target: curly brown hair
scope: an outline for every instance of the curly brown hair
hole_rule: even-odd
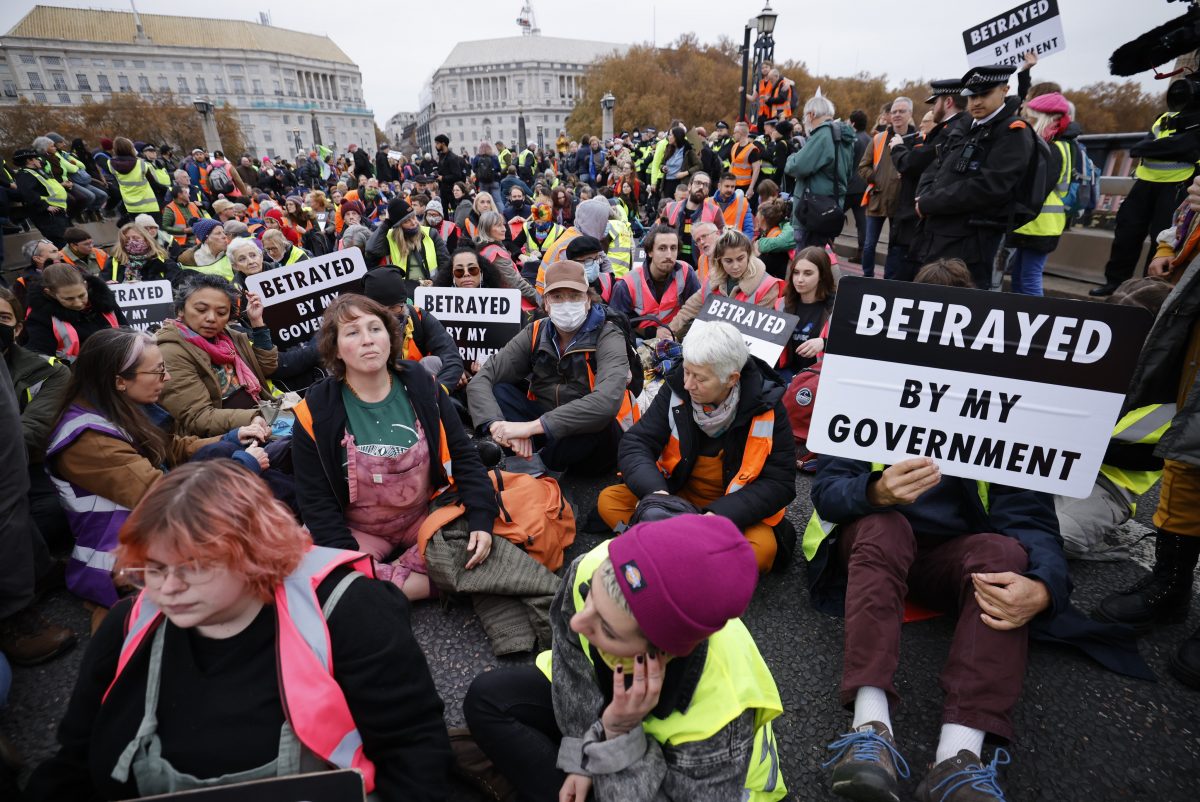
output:
[[[392,365],[402,352],[402,334],[395,317],[387,308],[363,295],[345,293],[340,295],[326,308],[318,335],[318,351],[323,364],[339,381],[345,379],[345,364],[338,355],[338,334],[340,325],[365,315],[374,315],[380,319],[389,335],[390,349],[388,364]]]

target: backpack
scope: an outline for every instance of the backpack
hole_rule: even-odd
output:
[[[641,360],[634,345],[635,341],[633,331],[628,319],[623,313],[613,310],[606,305],[602,305],[607,322],[613,322],[621,331],[624,337],[630,376],[626,389],[636,398],[643,391],[645,375]],[[540,321],[546,318],[540,318],[534,322],[531,334],[532,341],[531,346],[535,351],[537,347],[537,338],[540,331]],[[585,359],[595,359],[585,354]]]
[[[1057,176],[1052,176],[1050,168],[1051,153],[1049,144],[1029,126],[1025,123],[1024,128],[1033,141],[1034,149],[1024,174],[1014,193],[1013,204],[1010,214],[1010,231],[1025,225],[1039,216],[1050,192],[1056,184]]]
[[[494,181],[496,177],[495,164],[490,156],[481,156],[478,160],[475,172],[477,178],[480,183],[490,183]]]
[[[557,481],[549,476],[534,477],[530,474],[507,472],[494,468],[488,472],[494,488],[499,513],[494,523],[493,533],[510,541],[551,571],[557,571],[564,562],[564,550],[574,542],[576,531],[574,510],[566,500]],[[422,556],[429,540],[440,529],[465,514],[465,509],[461,502],[455,501],[432,510],[419,529],[418,540]]]
[[[1100,172],[1088,155],[1086,147],[1076,139],[1070,142],[1072,162],[1069,187],[1063,203],[1069,215],[1084,210],[1095,209],[1099,200],[1099,184]]]
[[[221,194],[230,192],[236,187],[230,177],[226,167],[220,166],[211,169],[208,175],[208,181],[209,191],[214,194]]]
[[[821,364],[818,362],[812,366],[799,371],[788,386],[783,398],[796,447],[798,456],[803,456],[808,450],[806,445],[821,372]]]

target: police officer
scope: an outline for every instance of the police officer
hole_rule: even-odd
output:
[[[990,290],[992,280],[992,263],[1005,235],[1011,228],[1017,192],[1029,166],[1035,144],[1031,128],[1018,116],[1020,98],[1007,96],[1009,80],[1016,68],[997,65],[970,69],[961,80],[971,122],[951,125],[938,145],[931,184],[916,195],[915,209],[921,221],[913,251],[923,263],[946,257],[957,257],[967,263],[977,287]]]
[[[731,162],[730,152],[732,148],[733,142],[728,123],[722,120],[716,124],[717,141],[712,145],[713,149],[721,160],[724,172],[729,170]]]
[[[1171,226],[1172,216],[1195,172],[1196,163],[1177,159],[1155,159],[1143,156],[1135,173],[1135,182],[1118,211],[1115,230],[1108,261],[1105,267],[1105,284],[1090,291],[1089,295],[1098,297],[1111,295],[1122,282],[1131,278],[1147,235],[1153,238],[1161,231]],[[1151,128],[1150,135],[1155,140],[1162,140],[1174,133],[1174,126],[1178,124],[1178,112],[1167,112],[1158,118]],[[1151,258],[1155,251],[1151,248]]]
[[[65,232],[70,223],[67,211],[67,191],[60,183],[43,171],[42,159],[36,151],[26,148],[15,151],[11,160],[16,169],[13,176],[27,215],[44,237],[59,248],[66,247]]]

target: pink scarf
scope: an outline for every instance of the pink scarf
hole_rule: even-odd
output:
[[[262,387],[256,375],[247,363],[242,359],[229,335],[223,332],[212,342],[187,327],[182,320],[177,319],[172,321],[186,342],[203,350],[214,364],[221,366],[233,365],[238,382],[251,396],[255,401],[259,400]]]

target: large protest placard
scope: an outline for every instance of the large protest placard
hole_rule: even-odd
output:
[[[414,302],[416,306],[430,313],[441,322],[458,346],[463,359],[468,365],[475,360],[484,361],[517,335],[522,328],[520,291],[515,289],[468,289],[452,287],[420,287],[416,290]]]
[[[701,311],[697,316],[697,320],[711,320],[729,323],[736,327],[742,335],[751,353],[771,366],[775,365],[799,321],[798,317],[784,312],[767,309],[713,294],[704,301]]]
[[[807,445],[813,452],[888,464],[915,457],[932,457],[945,474],[1076,497],[1090,494],[1124,399],[1124,394],[1152,319],[1143,309],[1097,303],[849,277],[839,283]]]
[[[174,315],[173,290],[170,280],[157,280],[153,281],[137,282],[109,285],[131,328],[146,331]]]
[[[260,780],[141,798],[142,802],[154,802],[158,800],[185,800],[189,802],[303,802],[352,802],[364,800],[365,794],[362,776],[357,770],[344,769]]]
[[[246,290],[259,294],[264,304],[264,323],[270,329],[275,345],[285,348],[305,342],[319,329],[324,310],[342,292],[358,292],[367,270],[361,251],[356,248],[349,248],[289,265],[267,270],[246,278]]]
[[[1031,0],[966,30],[962,33],[969,66],[1007,65],[1016,66],[1021,65],[1025,53],[1032,50],[1040,57],[1065,50],[1065,42],[1057,0]]]

